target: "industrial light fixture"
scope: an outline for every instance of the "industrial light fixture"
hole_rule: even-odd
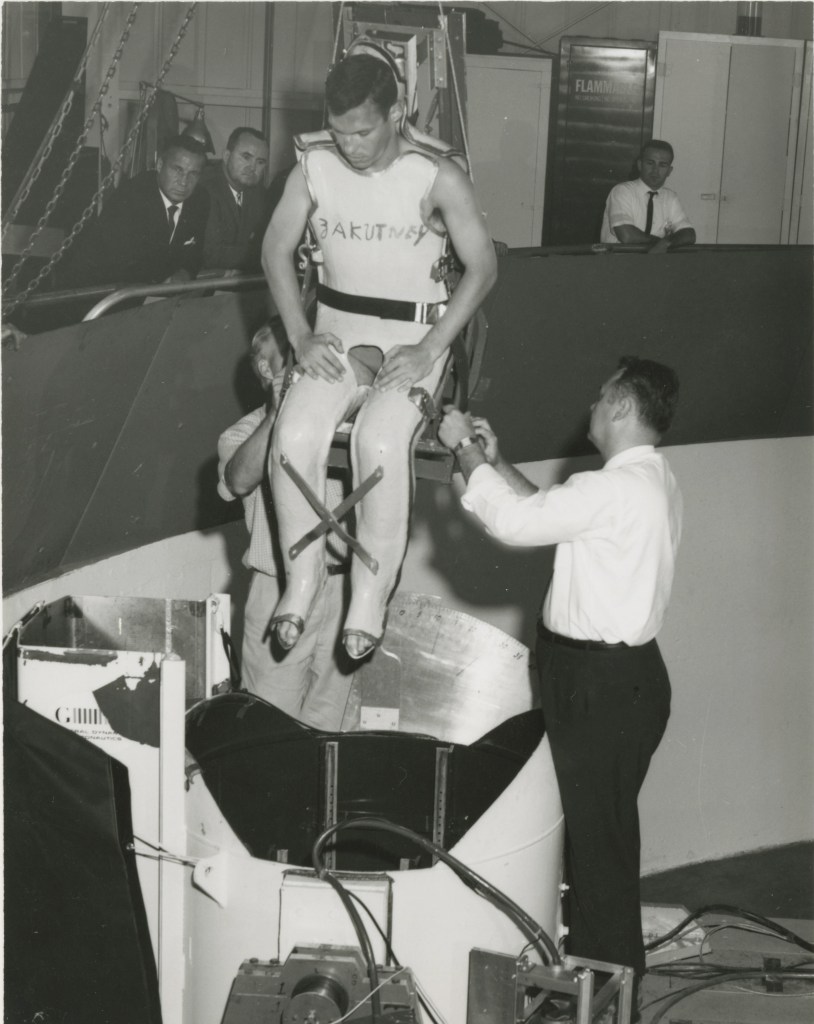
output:
[[[182,135],[192,137],[199,141],[204,147],[207,153],[215,154],[215,148],[210,134],[205,122],[205,114],[204,107],[200,104],[195,111],[193,119],[187,127],[183,130]]]

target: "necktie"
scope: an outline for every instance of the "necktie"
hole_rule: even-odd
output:
[[[235,200],[238,208],[241,209],[242,207],[242,192],[235,192]]]
[[[175,216],[179,209],[178,205],[171,204],[167,209],[168,224],[171,238],[174,231],[175,225]]]
[[[645,234],[649,235],[651,230],[653,218],[653,205],[654,197],[658,194],[657,191],[648,191],[648,200],[646,214]]]

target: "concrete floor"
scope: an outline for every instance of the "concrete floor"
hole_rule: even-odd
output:
[[[645,903],[664,905],[680,904],[692,912],[709,905],[727,905],[777,922],[809,942],[814,942],[814,843],[800,843],[674,870],[642,879],[642,898]],[[773,985],[764,978],[735,978],[725,984],[701,990],[672,1005],[672,997],[701,979],[694,977],[675,978],[662,973],[668,965],[662,964],[647,973],[642,986],[642,1024],[795,1024],[814,1021],[814,981],[801,979],[783,980],[781,991],[769,992]],[[700,963],[763,971],[805,963],[809,973],[814,974],[814,954],[768,934],[758,934],[759,925],[731,914],[711,913],[703,917],[706,934],[696,957],[672,961],[668,967],[673,970]],[[737,924],[740,928],[718,928],[717,924]]]

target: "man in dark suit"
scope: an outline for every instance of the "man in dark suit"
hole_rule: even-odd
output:
[[[204,267],[209,270],[237,271],[260,273],[260,252],[263,236],[271,213],[264,181],[269,157],[268,142],[262,133],[251,127],[237,127],[229,136],[221,165],[206,169],[202,183],[210,198],[210,207],[204,245]]]
[[[60,287],[79,287],[97,284],[121,284],[179,282],[194,279],[201,266],[209,202],[208,192],[196,188],[206,161],[204,146],[189,136],[177,136],[168,141],[156,163],[156,168],[122,182],[106,204],[100,217],[80,239],[75,255],[67,261],[59,280]]]

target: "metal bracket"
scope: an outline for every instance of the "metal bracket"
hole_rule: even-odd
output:
[[[450,746],[436,747],[435,796],[434,802],[433,841],[436,845],[443,847],[445,838],[445,827],[447,812],[449,765],[453,748]],[[437,863],[438,859],[437,855],[433,855],[433,864]]]
[[[324,745],[324,786],[325,808],[323,827],[326,829],[337,823],[337,791],[339,748],[338,741],[327,741]],[[332,871],[336,869],[336,852],[334,848],[330,848],[325,851],[324,858],[324,867]]]
[[[384,472],[380,466],[331,512],[317,496],[309,485],[294,467],[285,454],[281,453],[281,465],[299,489],[321,521],[289,549],[289,556],[293,561],[311,543],[329,531],[333,531],[338,537],[344,541],[374,575],[378,572],[378,563],[355,538],[351,536],[339,521],[349,510],[383,478]]]
[[[469,990],[466,1024],[517,1024],[530,1019],[543,1002],[554,993],[570,997],[574,1004],[574,1016],[568,1018],[578,1024],[590,1024],[600,1018],[611,1003],[616,1002],[615,1024],[629,1024],[632,1009],[634,970],[629,967],[565,955],[561,964],[546,966],[533,963],[525,957],[516,959],[505,954],[473,949],[470,953]]]

